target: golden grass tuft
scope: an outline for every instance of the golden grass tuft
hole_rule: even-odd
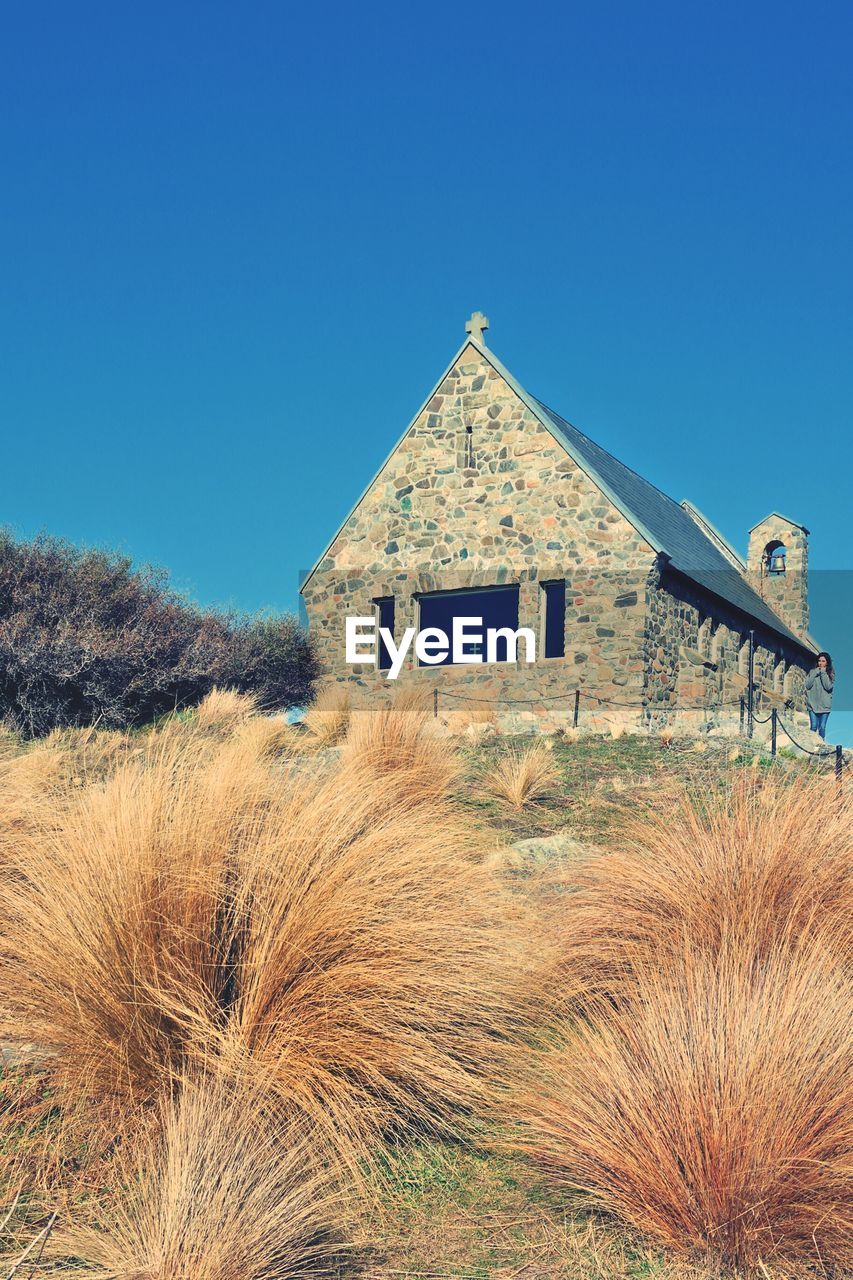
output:
[[[326,1274],[335,1245],[329,1228],[338,1213],[328,1174],[310,1137],[284,1121],[261,1092],[242,1081],[237,1089],[225,1080],[186,1081],[178,1094],[164,1102],[158,1126],[149,1129],[134,1147],[121,1151],[115,1162],[113,1191],[90,1222],[78,1222],[60,1230],[50,1244],[49,1255],[61,1263],[70,1257],[78,1259],[73,1272],[84,1280],[186,1280],[311,1280]]]
[[[565,897],[559,949],[562,987],[569,992],[614,994],[631,981],[632,968],[652,955],[678,956],[686,938],[715,955],[726,937],[745,937],[759,950],[770,948],[781,935],[808,932],[816,921],[836,931],[839,947],[850,953],[853,900],[853,800],[840,795],[832,779],[796,780],[769,787],[749,774],[718,794],[710,793],[696,804],[685,794],[677,807],[625,823],[620,848],[587,861],[573,878],[573,892]]]
[[[9,744],[7,751],[0,753],[0,866],[4,865],[22,837],[53,825],[59,811],[82,788],[102,780],[128,756],[129,742],[125,734],[88,728],[56,730],[46,738],[34,744]]]
[[[492,764],[483,778],[484,790],[519,811],[528,804],[552,793],[559,788],[561,780],[561,770],[553,757],[553,743],[538,742],[531,746],[512,749]]]
[[[350,693],[346,686],[337,684],[327,686],[318,692],[313,702],[306,710],[303,721],[310,734],[312,740],[317,746],[325,747],[339,744],[347,732],[351,713]]]
[[[540,1067],[547,1082],[528,1091],[521,1105],[532,1146],[562,1188],[586,1192],[600,1206],[682,1255],[703,1254],[714,1275],[721,1265],[741,1275],[770,1274],[765,1268],[851,1266],[853,1171],[853,1059],[848,1051],[853,999],[850,964],[853,881],[851,802],[826,778],[763,784],[751,776],[724,792],[682,802],[677,810],[636,820],[624,834],[624,848],[581,864],[559,906],[556,1039],[564,1046]]]
[[[342,760],[348,768],[363,775],[367,786],[384,787],[389,797],[398,797],[403,790],[410,799],[436,799],[450,795],[462,777],[462,764],[456,752],[448,742],[436,734],[433,718],[416,705],[405,700],[401,706],[396,702],[389,708],[377,706],[354,711],[343,747]]]
[[[461,1111],[487,1105],[493,1085],[506,1076],[509,1046],[527,1020],[528,932],[521,906],[477,856],[464,822],[446,803],[398,788],[391,806],[384,788],[347,763],[318,776],[269,764],[235,738],[206,753],[179,748],[169,737],[143,758],[130,761],[102,786],[87,789],[58,815],[54,826],[20,842],[0,888],[0,1004],[3,1035],[31,1040],[50,1049],[56,1100],[97,1099],[107,1122],[168,1093],[174,1080],[214,1060],[240,1076],[262,1075],[282,1101],[355,1152],[363,1136],[410,1115],[424,1125],[462,1123]]]
[[[247,722],[258,714],[257,699],[251,694],[238,692],[233,689],[214,688],[196,707],[189,722],[192,728],[204,732],[227,734]]]
[[[300,747],[299,732],[286,722],[283,716],[269,716],[258,715],[239,725],[234,734],[234,740],[257,758],[266,759],[289,756]]]
[[[476,738],[486,736],[495,730],[497,719],[497,702],[492,699],[467,700],[445,697],[440,703],[440,722],[451,736],[465,735]]]
[[[432,689],[421,683],[409,684],[398,684],[394,690],[392,697],[392,705],[395,710],[402,711],[408,710],[418,712],[425,716],[432,715],[433,707],[433,694]]]
[[[853,1264],[851,1203],[853,1199],[853,1069],[848,1045],[853,1006],[850,975],[832,954],[826,938],[801,936],[793,946],[781,942],[760,960],[739,940],[728,942],[716,955],[686,942],[677,964],[667,952],[639,968],[632,1000],[616,1010],[607,1000],[593,1006],[583,1021],[564,1027],[565,1048],[551,1057],[545,1084],[529,1094],[522,1107],[530,1127],[528,1145],[566,1192],[584,1192],[595,1204],[679,1254],[704,1256],[715,1276],[720,1265],[751,1276],[761,1264],[790,1265],[836,1266],[840,1274]]]
[[[468,725],[494,725],[497,717],[497,711],[496,702],[489,700],[467,702],[465,709],[467,722]]]

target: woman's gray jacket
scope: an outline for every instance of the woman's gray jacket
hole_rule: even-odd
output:
[[[815,713],[829,712],[831,708],[834,683],[834,675],[830,675],[827,671],[815,667],[808,674],[805,681],[806,698],[807,706]]]

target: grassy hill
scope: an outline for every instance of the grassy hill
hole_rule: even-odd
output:
[[[42,1274],[182,1280],[311,1276],[606,1280],[622,1277],[842,1276],[849,1261],[850,1068],[840,1052],[849,1023],[850,800],[827,771],[725,740],[561,735],[546,742],[499,738],[482,722],[445,736],[416,702],[386,713],[352,712],[339,693],[318,700],[301,729],[257,714],[249,697],[215,692],[199,709],[131,733],[65,730],[33,743],[0,739],[1,1014],[5,1048],[0,1126],[7,1271],[30,1248]]]

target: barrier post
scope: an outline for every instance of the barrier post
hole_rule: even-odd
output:
[[[754,680],[755,636],[754,630],[749,630],[748,664],[748,680],[747,701],[748,723],[748,737],[752,739],[754,731]]]
[[[777,711],[774,707],[771,711],[771,756],[775,759],[777,752]]]
[[[840,788],[842,782],[843,762],[843,749],[841,745],[837,745],[835,748],[835,774],[837,782]]]
[[[576,689],[574,696],[573,721],[573,727],[578,728],[579,714],[580,690]]]
[[[438,715],[438,690],[437,685],[433,690],[433,715],[435,719]]]

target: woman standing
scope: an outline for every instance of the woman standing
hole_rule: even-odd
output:
[[[831,709],[835,675],[830,654],[822,651],[818,656],[817,666],[810,671],[805,681],[806,698],[811,730],[818,733],[823,740],[826,736],[826,725]]]

